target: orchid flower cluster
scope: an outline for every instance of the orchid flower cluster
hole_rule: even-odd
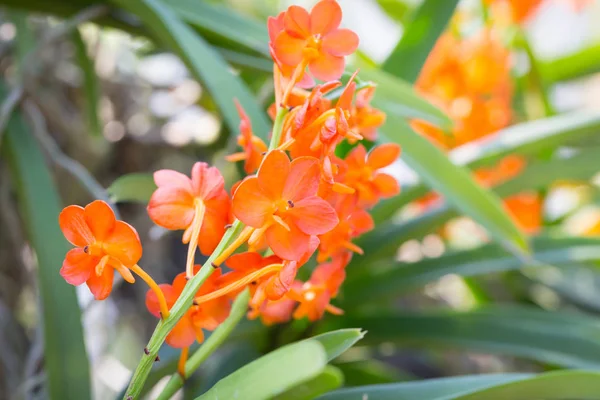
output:
[[[150,219],[165,229],[183,231],[182,241],[189,245],[186,267],[170,284],[157,285],[137,264],[142,255],[142,246],[135,228],[122,221],[117,221],[109,205],[97,200],[83,208],[73,205],[65,208],[58,219],[66,237],[76,248],[67,253],[60,273],[72,286],[86,283],[97,300],[105,299],[111,292],[115,269],[127,282],[134,283],[134,272],[151,286],[145,299],[148,310],[158,318],[166,318],[189,281],[201,268],[193,264],[196,250],[207,256],[212,254],[212,271],[196,293],[193,303],[167,336],[167,344],[184,350],[195,341],[202,342],[205,330],[212,331],[227,318],[233,298],[248,287],[250,292],[248,318],[261,318],[265,324],[281,323],[296,318],[320,319],[326,312],[340,315],[343,311],[331,304],[345,278],[345,269],[354,254],[364,252],[352,241],[375,226],[367,210],[383,199],[399,193],[398,181],[381,170],[398,159],[400,148],[394,144],[382,144],[369,151],[359,142],[364,138],[375,140],[377,127],[385,121],[385,114],[369,105],[375,89],[372,84],[357,90],[356,72],[342,89],[340,79],[345,69],[345,58],[356,50],[359,39],[354,32],[339,27],[342,16],[341,8],[335,0],[321,0],[310,12],[298,6],[292,6],[268,22],[271,55],[274,61],[275,102],[269,109],[274,125],[269,145],[253,132],[251,122],[241,106],[236,103],[241,119],[238,143],[244,151],[227,156],[229,161],[243,161],[247,177],[227,191],[221,171],[203,162],[194,164],[190,176],[171,170],[161,170],[153,173],[157,188],[151,197],[147,209]],[[298,271],[314,254],[317,264],[306,283],[296,279]],[[226,246],[219,246],[227,230],[236,224],[244,226]],[[344,159],[336,156],[336,148],[343,140],[355,146]]]

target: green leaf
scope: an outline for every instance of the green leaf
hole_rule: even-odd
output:
[[[362,273],[350,273],[344,285],[344,307],[350,308],[364,304],[374,303],[383,298],[398,295],[416,287],[422,286],[430,282],[449,274],[454,274],[466,277],[513,270],[528,267],[522,260],[512,255],[496,244],[488,244],[472,250],[449,253],[437,258],[424,260],[413,263],[400,263],[391,258],[370,265],[368,269],[361,270]],[[534,237],[531,243],[536,266],[541,266],[545,263],[558,267],[569,268],[572,264],[576,264],[600,260],[600,239],[593,238],[543,237]]]
[[[203,1],[191,0],[165,0],[165,3],[169,5],[177,14],[189,24],[199,29],[203,36],[210,35],[218,36],[227,40],[232,43],[240,45],[269,57],[269,51],[267,42],[268,36],[266,25],[257,21],[252,20],[230,9]]]
[[[239,78],[231,72],[230,68],[217,51],[210,46],[175,14],[171,8],[159,0],[110,0],[115,4],[137,15],[156,40],[180,56],[187,65],[194,76],[198,78],[211,95],[221,111],[230,131],[237,132],[240,119],[234,105],[234,99],[238,100],[250,117],[256,134],[266,140],[270,129],[270,124],[265,114],[258,105],[252,94]]]
[[[327,365],[321,373],[312,379],[289,389],[285,392],[275,397],[276,400],[311,400],[322,394],[324,394],[340,387],[344,381],[344,377],[341,371],[335,367]]]
[[[522,357],[566,367],[581,368],[600,368],[600,324],[596,318],[570,313],[550,312],[528,307],[486,306],[472,311],[462,312],[444,310],[421,312],[371,312],[367,315],[348,315],[325,324],[324,328],[347,326],[361,326],[370,333],[363,340],[364,344],[377,344],[388,341],[405,345],[432,346],[445,346]]]
[[[121,176],[114,181],[107,190],[113,202],[135,202],[148,203],[152,194],[157,188],[153,178],[153,175],[149,173],[132,173]]]
[[[94,61],[89,57],[86,44],[83,39],[79,30],[75,30],[72,35],[72,38],[75,51],[75,59],[83,74],[83,83],[82,92],[85,97],[84,102],[84,112],[87,122],[87,127],[91,135],[98,137],[102,137],[102,126],[98,112],[101,93],[98,77],[95,72]]]
[[[449,158],[459,165],[464,165],[472,169],[482,166],[492,165],[507,155],[512,154],[527,156],[533,155],[562,145],[579,141],[597,133],[600,128],[600,118],[599,114],[583,113],[572,113],[515,125],[500,131],[496,134],[464,145],[452,150],[449,154]],[[388,220],[399,208],[429,192],[427,186],[423,183],[419,183],[403,189],[400,195],[379,204],[372,212],[376,224]]]
[[[22,119],[15,115],[9,122],[2,149],[7,160],[16,190],[21,213],[24,220],[28,238],[35,252],[38,263],[37,274],[41,299],[39,303],[43,317],[44,343],[44,365],[47,376],[49,397],[55,399],[72,399],[91,398],[89,370],[81,323],[81,315],[74,287],[66,283],[59,273],[64,258],[69,247],[58,226],[58,218],[61,208],[59,197],[41,151]],[[1,87],[1,92],[6,96],[6,90]]]
[[[300,383],[305,382],[318,376],[325,367],[327,362],[327,355],[322,345],[318,341],[308,340],[282,347],[246,365],[230,375],[222,379],[198,399],[202,400],[242,398],[246,400],[261,400],[273,397]]]
[[[335,365],[340,369],[344,376],[344,383],[345,387],[397,382],[402,381],[411,380],[415,378],[404,372],[401,372],[391,365],[375,359],[362,359],[356,361],[340,363]]]
[[[597,382],[600,378],[600,373],[596,371],[556,371],[538,375],[528,374],[497,374],[466,376],[432,379],[416,382],[367,386],[335,391],[319,398],[319,400],[362,400],[366,398],[380,400],[497,400],[501,399],[522,400],[538,399],[551,400],[567,400],[580,399],[593,400],[600,399],[600,386]]]
[[[446,0],[441,2],[438,0],[425,0],[415,12],[407,26],[400,40],[390,55],[385,61],[382,66],[384,70],[411,83],[415,82],[429,54],[433,48],[438,38],[445,29],[458,3],[458,0]]]
[[[400,0],[377,0],[377,2],[387,15],[394,20],[399,23],[404,24],[406,16],[410,10],[409,6],[404,2]]]
[[[369,68],[361,68],[359,74],[360,80],[371,81],[377,85],[376,95],[373,100],[373,106],[383,109],[388,113],[407,118],[413,118],[427,121],[444,129],[449,129],[453,123],[446,114],[418,95],[410,84],[382,70]]]
[[[443,195],[450,204],[482,225],[500,242],[514,250],[527,251],[528,245],[524,235],[504,210],[499,198],[476,183],[470,173],[465,169],[452,163],[442,152],[425,138],[413,131],[403,119],[393,114],[388,112],[387,122],[380,130],[388,138],[401,145],[403,152],[402,159],[433,189]]]
[[[555,59],[540,62],[540,68],[544,80],[549,83],[557,83],[562,81],[574,79],[586,76],[600,71],[600,44],[594,44],[588,47]]]
[[[317,340],[323,347],[327,355],[327,360],[330,361],[337,357],[364,337],[365,333],[359,329],[349,328],[324,333],[305,340]]]

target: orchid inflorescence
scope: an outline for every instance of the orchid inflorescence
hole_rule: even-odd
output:
[[[400,191],[396,179],[382,171],[399,157],[400,149],[397,144],[382,144],[369,151],[357,141],[375,139],[377,127],[384,123],[385,115],[369,104],[376,88],[371,84],[357,89],[356,71],[342,89],[340,79],[345,69],[345,57],[357,49],[359,39],[353,31],[339,28],[343,12],[335,0],[321,0],[310,12],[295,5],[268,21],[271,54],[274,62],[275,103],[268,109],[275,122],[269,146],[253,133],[251,122],[239,103],[235,103],[241,119],[238,141],[243,151],[227,156],[229,161],[244,161],[244,171],[251,175],[234,185],[230,194],[225,188],[224,178],[217,168],[198,161],[192,168],[191,177],[172,170],[161,170],[153,173],[157,187],[147,206],[149,216],[157,225],[170,230],[183,230],[182,242],[189,244],[186,267],[170,284],[157,285],[137,264],[143,254],[140,239],[132,226],[116,219],[108,204],[97,200],[85,207],[69,206],[60,214],[60,225],[67,239],[78,247],[68,252],[60,274],[72,285],[87,284],[96,299],[103,300],[111,293],[114,269],[132,284],[134,272],[150,285],[145,304],[154,316],[166,318],[189,281],[201,268],[193,264],[197,247],[203,255],[211,255],[234,222],[244,226],[228,245],[213,255],[212,272],[199,289],[191,306],[166,337],[168,345],[186,350],[194,341],[203,342],[203,330],[212,331],[227,318],[233,298],[248,287],[250,292],[248,318],[260,318],[267,325],[306,317],[313,322],[328,312],[341,315],[342,310],[331,304],[345,278],[345,270],[354,253],[362,254],[362,249],[352,241],[375,226],[367,210],[381,199],[396,195]],[[296,279],[297,271],[311,259],[314,253],[317,264],[306,283]],[[344,140],[355,147],[343,158],[336,154],[337,147]]]

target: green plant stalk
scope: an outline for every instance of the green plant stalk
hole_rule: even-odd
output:
[[[232,227],[228,230],[213,253],[203,265],[199,271],[188,283],[185,287],[181,295],[171,309],[170,316],[159,322],[146,347],[143,355],[134,373],[123,400],[129,400],[136,399],[139,395],[155,360],[159,350],[166,338],[168,334],[179,320],[191,306],[198,290],[204,282],[215,270],[211,265],[216,258],[220,255],[241,231],[244,225],[237,219]]]
[[[284,107],[280,107],[278,111],[274,122],[273,129],[273,134],[268,149],[269,151],[273,150],[279,146],[281,139],[283,124],[286,115],[288,114],[289,110]]]
[[[196,371],[205,360],[223,343],[246,313],[249,299],[249,290],[247,289],[235,298],[229,317],[220,325],[191,357],[187,361],[185,367],[185,379],[189,378],[192,373]],[[184,380],[178,373],[174,373],[171,377],[167,384],[156,400],[168,400],[183,386]]]

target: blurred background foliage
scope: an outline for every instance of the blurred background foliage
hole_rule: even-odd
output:
[[[361,45],[351,64],[361,68],[360,78],[378,83],[374,104],[389,115],[378,140],[395,140],[403,147],[402,161],[389,169],[401,182],[402,193],[372,210],[378,227],[359,241],[366,255],[355,257],[336,305],[346,310],[344,317],[329,316],[317,324],[300,321],[269,327],[244,319],[228,339],[185,384],[179,398],[196,398],[230,373],[282,345],[338,328],[359,328],[368,332],[339,331],[343,349],[331,350],[337,338],[320,346],[305,341],[283,349],[288,367],[260,358],[261,381],[265,386],[283,368],[297,368],[295,379],[282,386],[260,388],[282,392],[279,398],[311,398],[344,385],[324,399],[347,399],[369,393],[369,399],[506,398],[600,398],[597,374],[562,369],[597,369],[600,365],[600,263],[600,197],[599,192],[600,68],[600,3],[593,1],[544,0],[523,16],[493,7],[524,2],[432,0],[339,0],[345,12],[344,24],[359,33]],[[90,1],[0,0],[0,93],[0,345],[0,399],[116,398],[125,387],[156,321],[145,309],[143,285],[119,286],[109,301],[93,302],[86,288],[71,288],[57,275],[66,249],[55,219],[64,204],[84,204],[99,197],[117,205],[122,217],[136,227],[145,246],[142,263],[160,283],[169,281],[182,269],[186,250],[177,237],[151,223],[144,206],[154,188],[150,173],[163,167],[188,172],[195,161],[204,160],[220,167],[229,185],[240,177],[240,169],[223,158],[235,149],[238,119],[232,100],[236,97],[250,115],[256,132],[266,137],[270,122],[265,112],[273,93],[265,20],[293,2],[309,6],[311,2],[236,0],[138,0]],[[175,369],[177,353],[165,346],[144,390],[154,399]],[[360,385],[399,383],[374,389],[350,389]],[[234,388],[235,374],[219,387]],[[485,373],[504,374],[445,378]]]

